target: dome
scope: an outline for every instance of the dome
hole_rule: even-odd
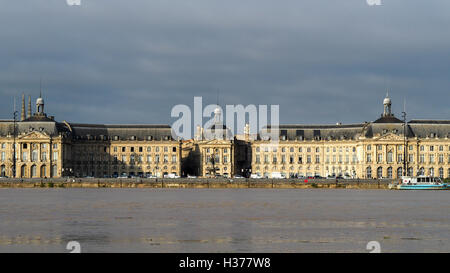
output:
[[[37,99],[36,102],[37,105],[43,105],[44,103],[43,97],[42,99],[41,97]]]

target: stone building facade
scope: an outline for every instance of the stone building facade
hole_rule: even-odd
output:
[[[13,120],[0,120],[0,176],[27,178],[44,178],[68,176],[87,177],[149,176],[161,177],[169,173],[178,177],[181,173],[181,142],[172,138],[172,132],[169,125],[123,125],[81,124],[55,121],[54,117],[48,117],[44,111],[44,99],[38,98],[36,102],[36,113],[32,114],[29,101],[28,115],[26,115],[24,98],[23,97],[21,119],[18,123]],[[15,144],[16,156],[14,161],[14,142]],[[16,171],[14,176],[14,163]]]
[[[279,125],[277,144],[259,134],[251,137],[247,127],[243,136],[232,136],[230,131],[221,123],[221,111],[216,108],[214,124],[208,128],[198,127],[193,139],[183,141],[174,139],[169,125],[114,125],[59,122],[44,112],[44,99],[38,98],[36,102],[36,112],[32,114],[30,98],[28,104],[28,114],[25,108],[25,98],[22,99],[21,121],[0,120],[0,176],[13,177],[15,168],[15,177],[34,178],[69,176],[86,177],[107,177],[130,176],[162,177],[168,174],[179,176],[193,175],[201,177],[233,176],[254,174],[268,178],[278,175],[290,177],[339,175],[358,178],[394,178],[406,173],[410,175],[420,174],[450,178],[450,120],[412,120],[406,123],[393,116],[391,99],[386,97],[383,102],[383,114],[376,121],[354,124],[318,125]]]
[[[363,178],[396,178],[404,174],[413,175],[420,174],[450,178],[450,120],[412,120],[405,123],[394,116],[391,110],[391,99],[387,97],[383,101],[384,111],[380,118],[374,121],[357,124],[313,125],[280,125],[279,130],[279,142],[275,146],[268,140],[263,140],[259,138],[251,143],[252,151],[252,173],[265,177],[270,177],[275,173],[280,173],[284,176],[343,176]],[[404,165],[404,157],[406,157],[406,169]]]

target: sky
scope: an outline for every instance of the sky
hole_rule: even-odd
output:
[[[14,96],[19,108],[22,93],[32,96],[33,108],[41,86],[47,114],[52,115],[59,121],[89,123],[172,124],[176,119],[170,116],[172,107],[179,104],[193,106],[194,96],[202,96],[204,105],[208,104],[279,105],[281,124],[314,124],[357,123],[376,120],[383,111],[382,102],[388,89],[396,116],[400,116],[405,100],[409,119],[450,119],[450,0],[382,0],[382,6],[369,6],[365,0],[87,0],[81,0],[81,6],[69,6],[65,0],[0,0],[0,119],[12,118]]]

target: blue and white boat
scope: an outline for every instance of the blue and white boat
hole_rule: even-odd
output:
[[[405,176],[396,184],[390,184],[389,187],[390,189],[407,190],[441,190],[450,189],[450,188],[447,184],[442,182],[441,178],[435,177],[422,176],[414,177]]]

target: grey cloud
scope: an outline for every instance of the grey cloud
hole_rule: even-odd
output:
[[[215,103],[218,89],[221,104],[279,104],[282,123],[313,123],[362,122],[376,119],[382,111],[381,103],[387,88],[391,89],[395,113],[400,114],[405,97],[411,118],[450,119],[450,111],[448,105],[450,62],[448,30],[450,26],[450,1],[385,0],[383,7],[369,7],[364,0],[328,0],[292,1],[255,0],[239,1],[209,0],[164,0],[154,1],[82,0],[82,7],[68,7],[64,1],[25,0],[21,1],[0,1],[0,118],[11,117],[13,95],[19,98],[22,91],[35,97],[39,91],[39,78],[43,77],[47,111],[58,119],[79,122],[132,123],[171,123],[170,110],[176,104],[193,104],[193,96],[204,96],[204,103]]]

